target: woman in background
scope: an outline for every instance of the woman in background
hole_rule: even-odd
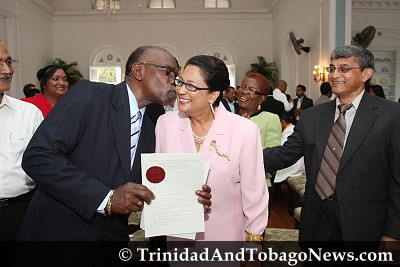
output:
[[[156,153],[201,153],[205,155],[205,160],[211,164],[207,182],[212,189],[213,203],[210,213],[205,215],[205,232],[196,234],[196,240],[219,241],[262,241],[268,218],[268,192],[265,181],[261,140],[258,128],[254,123],[247,119],[236,115],[226,110],[223,105],[219,105],[225,89],[229,87],[229,76],[227,68],[223,61],[211,56],[199,55],[189,59],[185,65],[180,76],[175,79],[176,91],[180,110],[167,113],[159,118],[156,128]]]
[[[372,85],[369,90],[369,94],[380,97],[385,98],[386,98],[383,90],[382,86],[378,85]]]
[[[58,101],[67,91],[69,87],[68,83],[67,76],[61,66],[57,65],[49,65],[37,71],[37,77],[40,82],[41,93],[36,96],[28,98],[22,98],[21,100],[34,104],[37,107],[42,111],[43,117],[46,117],[53,107]]]
[[[279,116],[275,114],[261,110],[261,104],[266,98],[269,93],[270,87],[268,79],[258,73],[250,73],[243,79],[242,83],[237,92],[237,96],[239,107],[239,112],[238,114],[249,119],[259,126],[263,149],[280,145],[282,131]]]

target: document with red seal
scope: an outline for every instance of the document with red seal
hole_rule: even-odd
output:
[[[142,172],[142,184],[149,188],[155,195],[155,200],[152,200],[151,205],[145,204],[142,214],[143,219],[142,224],[145,222],[144,228],[146,237],[165,235],[177,235],[201,232],[204,232],[204,221],[203,206],[198,203],[195,191],[200,189],[204,181],[204,155],[195,153],[154,153],[154,154],[141,154]]]

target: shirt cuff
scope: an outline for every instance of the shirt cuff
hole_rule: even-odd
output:
[[[104,214],[105,210],[105,207],[110,196],[112,190],[111,189],[104,199],[98,208],[97,207],[97,212],[103,214]]]

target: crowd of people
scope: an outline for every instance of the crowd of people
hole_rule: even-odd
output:
[[[396,251],[400,237],[400,105],[384,99],[379,88],[368,86],[375,65],[372,53],[361,47],[349,45],[336,48],[332,53],[329,68],[329,82],[320,84],[321,97],[314,101],[306,96],[306,87],[300,83],[296,87],[296,98],[292,100],[286,93],[287,82],[281,79],[273,90],[267,78],[257,73],[249,73],[237,88],[230,87],[228,70],[223,61],[211,56],[200,55],[192,57],[180,68],[176,59],[164,49],[154,46],[142,46],[133,51],[126,64],[124,82],[114,85],[82,80],[69,89],[66,73],[59,65],[49,65],[38,71],[37,77],[40,82],[40,93],[32,97],[29,91],[23,101],[7,96],[17,61],[12,58],[4,44],[0,42],[0,119],[4,126],[0,132],[2,167],[0,171],[2,187],[0,193],[0,240],[43,241],[129,241],[128,218],[130,213],[139,211],[157,197],[151,190],[142,184],[140,157],[141,153],[202,153],[211,164],[206,184],[193,193],[204,210],[205,232],[196,234],[196,240],[262,242],[268,221],[269,209],[268,177],[279,176],[279,182],[284,180],[285,167],[295,172],[305,172],[307,179],[300,225],[300,242],[319,241],[339,242],[352,241],[371,241],[382,251]],[[85,261],[96,262],[108,256],[94,253],[85,253]],[[82,260],[82,255],[68,255],[69,259]]]

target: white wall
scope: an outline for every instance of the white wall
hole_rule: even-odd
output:
[[[352,35],[354,35],[358,32],[360,32],[366,27],[370,25],[375,26],[377,32],[375,36],[368,49],[372,50],[379,49],[386,49],[390,50],[393,49],[400,50],[400,19],[399,10],[388,10],[377,10],[373,11],[367,10],[357,10],[353,12],[352,23]]]
[[[108,16],[103,14],[71,16],[55,16],[53,23],[54,55],[69,61],[77,61],[79,68],[85,77],[88,77],[89,59],[93,52],[100,46],[109,45],[117,46],[128,56],[137,46],[148,45],[167,44],[177,49],[181,56],[178,60],[182,66],[188,58],[200,53],[204,47],[211,43],[221,43],[229,47],[237,59],[236,66],[237,74],[236,79],[239,84],[244,77],[246,71],[250,68],[250,64],[256,61],[258,55],[263,56],[268,60],[272,60],[272,23],[267,13],[262,11],[246,12],[234,12],[227,14],[216,12],[193,12],[168,11],[162,12],[133,13],[128,15],[120,13]]]
[[[319,64],[320,60],[321,46],[320,42],[321,38],[320,25],[320,10],[321,0],[298,0],[294,1],[288,0],[282,0],[274,10],[273,22],[274,28],[274,57],[280,69],[280,78],[288,82],[288,92],[294,100],[296,85],[301,84],[305,85],[307,89],[306,94],[315,100],[319,95],[319,84],[314,81],[311,73],[315,65]],[[297,55],[290,40],[289,35],[291,31],[295,34],[297,39],[304,38],[303,46],[309,46],[311,51],[308,54],[303,51],[301,55]]]

